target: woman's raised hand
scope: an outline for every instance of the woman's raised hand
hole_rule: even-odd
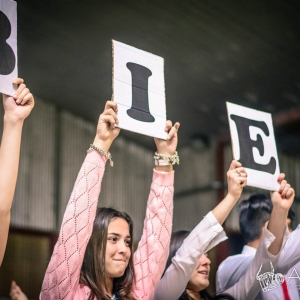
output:
[[[114,125],[118,124],[118,119],[117,114],[116,114],[118,110],[117,103],[112,101],[107,101],[103,112],[100,116],[98,120],[97,130],[95,139],[93,144],[97,147],[106,152],[108,151],[111,145],[115,138],[119,135],[120,129]]]
[[[167,140],[164,140],[156,138],[154,139],[158,153],[161,154],[173,155],[175,152],[177,147],[178,139],[178,130],[180,126],[180,123],[176,122],[172,127],[172,123],[169,119],[166,123],[165,131],[168,132]]]
[[[291,186],[285,179],[285,174],[281,173],[278,178],[278,182],[281,184],[278,190],[279,191],[271,192],[270,193],[271,200],[273,204],[273,208],[282,209],[286,211],[288,211],[293,203],[295,195],[295,191],[294,190]]]
[[[236,200],[238,200],[240,197],[242,193],[243,189],[247,184],[247,174],[245,169],[243,168],[241,163],[237,161],[233,160],[231,164],[227,173],[228,193],[228,194]]]
[[[13,96],[4,95],[2,96],[3,100],[3,104],[5,112],[5,120],[13,121],[13,122],[17,121],[21,121],[23,122],[25,118],[29,115],[31,111],[34,106],[34,98],[30,91],[26,86],[22,78],[16,78],[12,84],[19,87],[18,88]]]
[[[168,133],[167,139],[165,140],[160,139],[156,138],[154,140],[156,145],[157,151],[158,154],[163,155],[170,156],[174,155],[175,152],[177,147],[178,139],[178,130],[180,126],[180,125],[177,121],[172,127],[172,123],[169,119],[166,123],[165,131]],[[156,170],[165,172],[169,172],[173,170],[173,165],[169,163],[166,165],[156,165]]]

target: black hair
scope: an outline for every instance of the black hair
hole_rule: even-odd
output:
[[[291,219],[292,223],[295,219],[295,212],[290,208],[288,212],[288,214],[287,218]]]
[[[240,230],[246,244],[253,241],[257,239],[261,236],[262,229],[267,221],[269,220],[273,206],[271,201],[269,197],[263,194],[255,194],[251,196],[246,200],[243,200],[239,205],[239,222]]]
[[[293,223],[295,219],[295,212],[290,208],[288,212],[288,214],[287,219],[288,217],[291,221],[290,226],[292,228],[293,227]]]

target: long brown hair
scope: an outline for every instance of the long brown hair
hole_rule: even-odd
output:
[[[86,285],[92,290],[88,300],[93,300],[95,296],[98,299],[108,299],[103,289],[107,287],[106,286],[105,259],[108,225],[113,218],[121,218],[128,222],[131,239],[130,245],[131,253],[133,253],[133,223],[129,215],[123,212],[120,212],[112,208],[98,208],[96,214],[95,220],[94,221],[92,234],[88,243],[85,253],[80,276],[80,283]],[[113,279],[113,286],[114,292],[120,299],[129,300],[133,300],[134,298],[131,293],[132,288],[135,281],[135,277],[133,263],[133,256],[131,255],[123,276]]]

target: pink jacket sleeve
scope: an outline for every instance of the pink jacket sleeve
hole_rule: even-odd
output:
[[[95,217],[97,204],[100,192],[101,184],[105,168],[106,158],[94,151],[90,151],[87,155],[83,164],[80,170],[71,195],[62,223],[58,240],[56,244],[49,264],[44,279],[40,299],[57,299],[73,300],[76,292],[79,287],[79,281],[80,273],[85,251],[93,229],[93,222]]]
[[[143,233],[136,252],[134,254],[134,265],[136,277],[136,284],[133,290],[133,293],[137,300],[142,300],[151,299],[163,273],[169,253],[170,239],[172,229],[174,180],[174,172],[159,172],[154,170],[152,183],[147,205]]]

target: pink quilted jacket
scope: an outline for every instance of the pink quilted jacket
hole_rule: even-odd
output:
[[[79,283],[80,272],[87,244],[91,235],[103,176],[105,168],[106,159],[101,155],[94,151],[88,153],[79,173],[72,192],[63,220],[58,240],[56,244],[44,278],[40,299],[44,300],[49,299],[82,300],[87,299],[90,293],[90,289],[86,286]],[[147,205],[143,233],[136,252],[134,254],[134,265],[136,277],[136,283],[133,288],[132,292],[136,299],[152,299],[154,291],[158,284],[165,266],[169,251],[170,237],[172,224],[173,204],[173,192],[174,172],[158,172],[154,170],[152,183]]]

